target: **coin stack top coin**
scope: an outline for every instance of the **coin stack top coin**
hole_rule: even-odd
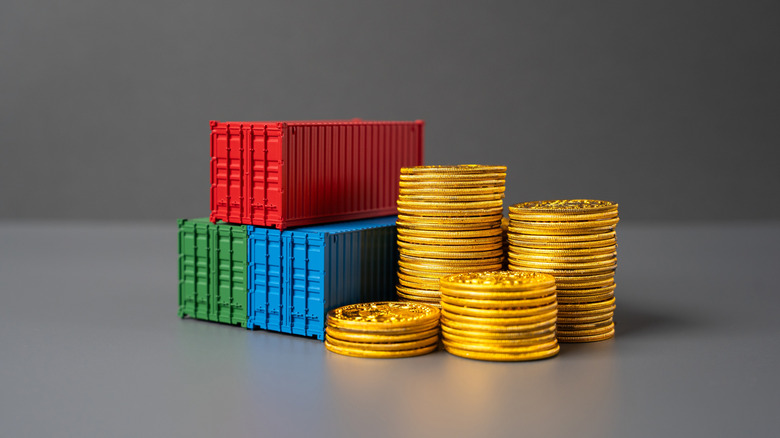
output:
[[[560,342],[590,342],[608,339],[614,336],[615,285],[614,274],[617,264],[617,248],[615,226],[618,222],[618,205],[608,201],[584,199],[524,202],[509,207],[510,224],[508,230],[509,251],[508,258],[510,270],[530,270],[548,273],[556,278],[558,298],[558,316],[557,337]]]
[[[441,320],[442,338],[445,349],[455,355],[475,359],[498,361],[519,361],[541,359],[556,355],[559,351],[556,335],[556,321],[557,309],[555,279],[550,275],[533,272],[493,271],[476,273],[464,273],[443,277],[440,282],[442,313]]]
[[[420,303],[402,302],[376,302],[349,305],[328,311],[327,319],[325,347],[330,351],[347,356],[377,358],[395,358],[416,356],[432,352],[437,348],[439,339],[439,323],[440,311],[436,307]]]
[[[440,295],[438,285],[440,277],[454,273],[497,269],[501,269],[503,260],[502,240],[500,222],[502,217],[506,166],[458,165],[454,166],[423,166],[401,169],[399,186],[397,231],[400,257],[399,262],[399,283],[396,290],[400,299],[431,304],[439,307]]]

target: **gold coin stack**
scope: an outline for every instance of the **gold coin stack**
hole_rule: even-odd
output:
[[[508,233],[509,219],[506,217],[502,217],[501,223],[502,233],[502,246],[504,261],[503,259],[502,269],[507,271],[508,267],[508,252],[509,248],[508,237]]]
[[[491,272],[457,274],[441,278],[440,283],[442,312],[441,323],[443,345],[447,351],[458,356],[481,360],[504,361],[519,361],[541,359],[556,355],[560,349],[556,337],[556,320],[557,310],[555,281],[553,276],[544,273],[512,271],[495,271]]]
[[[456,273],[501,269],[503,260],[501,220],[502,218],[506,171],[506,166],[458,165],[454,166],[424,166],[401,169],[399,186],[397,231],[400,257],[399,264],[399,283],[396,290],[401,300],[427,303],[440,306],[439,277]]]
[[[416,356],[432,352],[437,348],[439,340],[439,326],[440,310],[436,307],[420,303],[402,302],[376,302],[356,304],[341,307],[328,312],[325,345],[328,350],[342,355],[371,358],[395,358]]]
[[[551,274],[555,277],[558,294],[558,319],[557,334],[559,342],[593,342],[612,338],[615,334],[613,319],[615,307],[614,291],[615,287],[614,276],[617,262],[615,226],[618,222],[618,205],[607,201],[576,199],[571,200],[536,201],[517,204],[509,208],[510,223],[508,231],[509,249],[508,257],[510,270],[529,270]]]

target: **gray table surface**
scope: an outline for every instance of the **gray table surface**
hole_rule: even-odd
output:
[[[564,344],[559,357],[538,362],[494,363],[462,359],[441,351],[417,358],[381,360],[346,358],[329,352],[316,340],[177,318],[176,223],[121,224],[41,223],[0,223],[0,437],[43,436],[72,437],[97,436],[488,436],[775,436],[780,426],[780,337],[778,275],[780,264],[780,223],[697,224],[622,224],[618,225],[617,339],[593,344]]]

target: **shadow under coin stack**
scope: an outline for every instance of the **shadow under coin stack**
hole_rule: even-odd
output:
[[[571,200],[537,201],[518,204],[509,208],[510,223],[508,231],[509,249],[509,270],[522,270],[549,273],[555,277],[558,295],[558,316],[557,337],[559,342],[590,342],[611,339],[614,335],[615,286],[614,275],[617,264],[615,226],[618,222],[618,205],[607,201],[575,199]]]
[[[420,302],[440,306],[439,278],[456,273],[501,270],[503,258],[501,224],[506,172],[506,166],[459,165],[455,166],[425,166],[402,168],[399,185],[397,233],[400,258],[398,295],[401,300]]]
[[[550,275],[532,272],[496,271],[492,272],[457,274],[445,277],[440,280],[441,301],[442,309],[441,323],[443,343],[446,350],[454,355],[475,359],[498,361],[517,361],[541,359],[556,355],[559,351],[556,335],[556,288],[554,278]]]
[[[377,302],[350,305],[331,310],[328,314],[327,321],[325,346],[330,351],[347,356],[377,358],[395,358],[416,356],[432,352],[437,348],[439,339],[439,323],[440,311],[436,307],[419,303],[403,302]]]

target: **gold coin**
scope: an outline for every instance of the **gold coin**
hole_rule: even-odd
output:
[[[389,334],[381,332],[379,333],[374,333],[359,331],[339,329],[332,327],[326,327],[326,334],[334,338],[345,341],[358,342],[395,342],[416,341],[430,338],[436,336],[441,332],[438,323],[432,328],[424,329],[426,330],[404,333],[393,333]]]
[[[509,262],[518,266],[526,266],[530,270],[542,269],[565,270],[602,269],[598,272],[607,271],[616,268],[617,260],[614,256],[604,260],[577,263],[573,262],[557,262],[555,261],[547,262],[536,260],[529,260],[521,258],[510,252],[508,255]]]
[[[505,198],[504,193],[488,193],[484,194],[447,195],[433,194],[400,195],[396,198],[400,202],[422,202],[426,203],[433,202],[449,202],[453,203],[468,202],[478,202],[502,200]]]
[[[491,361],[528,361],[548,358],[557,355],[561,347],[557,345],[553,348],[546,351],[539,351],[528,353],[506,353],[478,352],[459,349],[451,346],[449,347],[445,346],[445,350],[454,355],[471,359]]]
[[[409,299],[403,298],[399,296],[399,301],[404,302],[422,302],[428,305],[440,308],[440,302],[436,301],[426,301],[422,299],[416,299],[418,298],[413,299]]]
[[[518,245],[512,245],[511,247],[512,251],[521,254],[537,256],[548,256],[556,258],[563,257],[572,257],[587,256],[609,254],[617,254],[617,244],[609,246],[592,248],[575,248],[571,249],[565,248],[543,248],[525,247]]]
[[[467,316],[451,312],[442,308],[442,314],[449,320],[462,323],[473,324],[494,325],[501,326],[525,325],[539,322],[548,321],[557,317],[557,310],[536,315],[521,317],[497,317],[491,318]]]
[[[572,295],[562,296],[558,295],[557,299],[559,304],[576,304],[581,303],[602,302],[610,299],[614,297],[614,292],[608,292],[603,294],[591,295],[578,295],[570,296]]]
[[[418,231],[425,231],[450,232],[457,231],[482,231],[493,227],[493,224],[487,223],[465,223],[461,224],[455,223],[416,222],[397,221],[396,223],[397,229],[406,228],[407,230],[412,229]]]
[[[561,330],[559,328],[556,337],[559,336],[566,338],[578,336],[595,336],[602,335],[615,332],[615,325],[613,324],[608,325],[608,326],[595,329],[587,330]]]
[[[414,244],[431,245],[450,247],[458,247],[468,245],[488,245],[499,246],[503,243],[500,235],[476,238],[450,238],[428,237],[423,237],[402,235],[398,235],[398,241],[400,246],[402,242]]]
[[[459,173],[436,174],[418,174],[414,175],[410,174],[401,174],[399,177],[399,181],[412,183],[429,182],[466,182],[492,180],[505,180],[506,176],[506,173],[500,172],[494,173],[482,173],[478,174],[474,173]]]
[[[614,230],[613,226],[594,228],[570,229],[562,229],[564,228],[557,229],[551,228],[547,229],[524,227],[522,228],[514,226],[511,223],[508,229],[508,233],[525,236],[530,235],[555,237],[556,236],[585,235],[599,234]]]
[[[526,241],[533,244],[534,242],[542,244],[551,243],[568,243],[583,242],[604,241],[608,241],[616,238],[616,232],[613,230],[608,232],[592,234],[579,234],[556,236],[549,236],[530,234],[526,235],[518,233],[513,236],[513,232],[509,234],[509,238],[519,240]]]
[[[554,276],[560,275],[563,276],[571,276],[608,273],[615,273],[616,265],[595,268],[581,269],[554,269],[538,267],[528,263],[514,260],[509,258],[509,270],[526,271],[531,270],[537,272],[550,274]]]
[[[506,173],[508,167],[499,165],[461,164],[463,165],[429,165],[400,168],[400,173],[403,175],[426,174],[435,174],[480,173]]]
[[[556,284],[559,289],[588,289],[608,286],[614,284],[614,272],[606,272],[608,273],[574,276],[556,275]]]
[[[513,207],[509,206],[509,217],[512,219],[522,221],[560,222],[567,221],[586,221],[593,220],[610,219],[618,216],[617,210],[598,213],[568,214],[552,213],[530,213],[526,212],[520,213],[513,211]]]
[[[500,269],[500,263],[484,265],[466,266],[461,265],[453,267],[441,265],[425,264],[420,264],[410,263],[399,261],[399,271],[406,273],[406,274],[439,279],[444,276],[460,272],[470,272],[490,270],[496,270]]]
[[[493,187],[501,187],[505,186],[505,179],[501,178],[496,178],[492,179],[485,179],[454,181],[443,180],[439,181],[399,181],[399,188],[431,188],[454,189],[474,188]]]
[[[440,299],[428,296],[422,296],[414,294],[410,294],[400,291],[397,289],[396,293],[399,298],[407,301],[427,304],[434,305],[434,304],[440,306]]]
[[[585,303],[569,304],[564,305],[559,303],[559,311],[565,312],[576,311],[583,311],[598,310],[608,308],[615,304],[615,297],[605,301],[593,303]]]
[[[463,260],[452,260],[454,259],[443,260],[438,258],[434,258],[417,256],[412,256],[401,253],[399,257],[399,265],[401,261],[411,264],[441,266],[446,266],[454,268],[460,266],[471,266],[484,264],[487,265],[501,264],[503,260],[503,257],[478,258]]]
[[[438,344],[439,336],[435,335],[426,339],[421,340],[397,342],[355,342],[338,339],[326,334],[326,341],[335,346],[339,347],[359,350],[380,351],[407,351],[427,347],[434,344]]]
[[[552,318],[546,321],[510,326],[504,326],[485,324],[473,324],[460,322],[442,318],[441,321],[442,326],[468,331],[472,331],[494,333],[504,333],[527,332],[533,331],[556,325],[556,318]]]
[[[532,221],[514,220],[510,215],[510,227],[521,229],[532,228],[530,229],[576,230],[610,227],[614,227],[619,222],[619,218],[617,217],[605,219],[582,221]]]
[[[399,278],[399,285],[406,288],[417,290],[427,290],[432,293],[438,290],[438,286],[434,283],[427,283],[417,282],[413,280],[403,279]]]
[[[397,199],[397,206],[400,208],[404,208],[413,210],[417,209],[462,210],[474,210],[498,208],[503,208],[503,203],[502,199],[485,201],[470,201],[466,202],[460,201],[451,202],[433,201],[408,201],[401,199]]]
[[[590,330],[601,329],[613,325],[612,316],[602,320],[590,322],[579,322],[568,324],[557,324],[557,331],[569,331],[586,330]]]
[[[514,339],[494,339],[476,338],[465,336],[456,335],[452,333],[442,333],[442,339],[448,340],[461,343],[479,343],[483,345],[497,345],[509,347],[528,345],[537,345],[551,341],[556,339],[556,335],[555,331],[549,330],[547,334],[533,337]]]
[[[527,317],[536,316],[549,313],[557,309],[557,302],[552,303],[544,306],[524,308],[499,308],[495,309],[485,308],[476,308],[456,305],[446,302],[442,302],[441,307],[452,313],[456,313],[461,315],[485,318],[520,317]]]
[[[560,296],[572,297],[587,296],[604,294],[609,293],[614,291],[617,285],[613,282],[612,284],[606,286],[594,288],[582,289],[572,289],[560,290],[558,293],[560,299]]]
[[[399,269],[398,275],[399,279],[402,279],[410,282],[414,282],[430,284],[434,285],[438,291],[439,283],[439,277],[431,277],[415,275],[411,275],[407,274],[400,270]]]
[[[327,324],[334,327],[349,329],[368,330],[377,330],[407,327],[418,327],[427,323],[438,320],[440,313],[439,309],[420,304],[393,302],[375,302],[371,303],[362,303],[343,306],[329,311],[327,315]]]
[[[500,186],[461,188],[448,188],[426,187],[399,187],[399,196],[424,196],[428,195],[447,196],[465,196],[476,195],[497,194],[501,194],[505,193],[505,189],[504,184]]]
[[[500,226],[476,230],[452,230],[446,231],[417,229],[401,228],[397,229],[398,236],[412,236],[428,238],[442,238],[453,239],[476,238],[501,237],[501,231]]]
[[[510,248],[509,254],[513,257],[520,260],[534,261],[563,264],[564,263],[571,263],[578,264],[603,261],[608,260],[614,260],[617,256],[617,252],[588,255],[564,256],[541,255],[532,253],[528,253],[523,250],[517,251],[513,251],[514,248]]]
[[[457,270],[447,272],[437,271],[432,268],[429,270],[419,270],[407,268],[408,267],[399,266],[399,272],[411,277],[424,278],[438,281],[442,277],[452,274],[453,272],[457,272]],[[471,272],[477,270],[487,270],[494,269],[496,270],[501,269],[501,265],[488,265],[472,269],[466,266],[461,272]],[[407,280],[414,281],[409,279]]]
[[[510,207],[510,211],[514,213],[521,214],[525,212],[538,213],[555,213],[570,214],[595,213],[611,211],[616,211],[619,204],[608,201],[585,199],[573,199],[571,200],[551,200],[533,201],[516,204]]]
[[[417,288],[402,286],[396,286],[396,291],[408,295],[412,295],[418,297],[422,297],[430,299],[439,299],[441,293],[437,290],[432,290]]]
[[[398,214],[406,215],[424,220],[434,220],[443,219],[447,220],[454,219],[460,219],[466,217],[483,217],[500,214],[504,208],[500,207],[481,209],[440,209],[434,208],[428,209],[397,207]]]
[[[428,224],[437,225],[466,224],[480,224],[491,228],[500,226],[501,214],[493,214],[482,216],[450,217],[434,217],[416,216],[404,214],[399,214],[397,222],[408,223],[414,225]]]
[[[451,339],[443,338],[442,343],[446,346],[453,347],[464,350],[483,352],[522,353],[528,353],[538,351],[545,351],[557,345],[557,339],[552,340],[545,343],[533,345],[535,344],[525,345],[511,346],[493,343],[487,344],[483,344],[476,342],[458,342]]]
[[[503,256],[503,251],[501,248],[487,251],[482,250],[460,251],[435,251],[413,250],[402,247],[398,249],[400,254],[406,256],[453,260],[462,261],[464,260],[469,261],[477,259],[489,259]]]
[[[522,290],[547,288],[555,285],[555,280],[553,276],[535,272],[523,272],[498,271],[494,272],[482,272],[455,274],[443,279],[442,286],[449,289],[465,289],[483,291],[517,291]]]
[[[534,338],[556,333],[555,323],[542,328],[534,330],[511,332],[494,332],[467,330],[459,329],[444,325],[441,325],[442,337],[453,335],[474,339],[478,339],[487,341],[516,340]]]
[[[583,336],[558,336],[558,341],[564,343],[590,342],[594,342],[601,341],[613,338],[615,334],[614,328],[613,330],[604,334],[599,335]]]
[[[616,245],[616,240],[612,239],[597,241],[593,241],[561,243],[553,242],[544,243],[526,242],[513,239],[511,235],[507,238],[510,248],[515,248],[516,252],[520,248],[524,249],[529,248],[543,250],[570,250],[596,248],[602,248]]]
[[[599,316],[602,316],[606,314],[613,314],[617,306],[613,305],[607,307],[589,310],[583,309],[578,309],[574,310],[570,309],[558,311],[558,319],[574,319],[587,318]]]
[[[453,297],[446,294],[446,292],[441,292],[441,298],[443,302],[464,307],[498,309],[508,308],[509,309],[527,307],[535,307],[544,306],[556,302],[556,297],[555,293],[549,295],[544,297],[515,300],[497,300],[475,299],[468,299]]]
[[[544,297],[548,296],[556,291],[555,284],[548,288],[530,289],[515,291],[503,290],[505,291],[487,290],[474,290],[459,288],[455,289],[444,286],[439,281],[439,289],[441,293],[451,297],[467,299],[502,300],[521,300]]]
[[[611,320],[613,317],[613,312],[608,312],[601,315],[582,316],[574,317],[561,318],[559,315],[558,320],[558,325],[568,325],[589,323],[593,323],[602,321],[607,320]]]
[[[616,285],[613,280],[611,284],[604,286],[592,288],[566,289],[559,290],[559,295],[570,297],[585,296],[597,295],[614,292]]]
[[[326,341],[325,344],[326,349],[335,353],[348,356],[366,358],[397,358],[417,356],[429,353],[435,350],[438,346],[438,344],[434,344],[430,346],[413,350],[399,351],[376,351],[355,349],[340,347],[333,345]]]

